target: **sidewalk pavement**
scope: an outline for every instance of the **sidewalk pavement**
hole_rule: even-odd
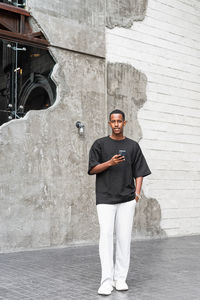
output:
[[[19,300],[65,300],[102,300],[106,299],[111,300],[200,300],[200,236],[190,236],[186,237],[172,238],[157,240],[133,241],[131,248],[131,262],[127,282],[130,290],[122,292],[114,290],[110,296],[101,296],[97,294],[100,282],[100,263],[98,249],[98,245],[88,246],[77,246],[55,249],[47,249],[13,253],[8,253],[0,254],[0,299]]]

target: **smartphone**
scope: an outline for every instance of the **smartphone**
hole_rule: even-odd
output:
[[[119,149],[118,154],[120,154],[120,155],[125,157],[126,155],[126,150],[120,150]]]

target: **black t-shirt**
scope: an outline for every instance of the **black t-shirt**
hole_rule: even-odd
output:
[[[96,174],[96,204],[115,204],[130,201],[135,198],[135,191],[134,178],[141,177],[145,177],[151,173],[144,156],[138,143],[135,141],[126,137],[122,140],[115,140],[108,136],[95,140],[92,146],[89,153],[89,159],[88,174],[91,175],[89,172],[95,166],[111,159],[115,155],[119,153],[119,150],[125,150],[125,161],[121,162],[118,164],[110,167],[104,171],[100,173]]]

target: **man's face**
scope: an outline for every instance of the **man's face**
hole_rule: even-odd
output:
[[[108,122],[112,129],[113,134],[115,135],[119,135],[123,133],[123,127],[124,127],[126,123],[127,122],[123,120],[123,118],[122,114],[112,114],[110,118],[110,121]]]

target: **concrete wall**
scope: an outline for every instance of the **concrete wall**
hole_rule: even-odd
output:
[[[128,28],[132,26],[134,21],[140,21],[144,19],[146,12],[147,4],[148,0],[106,0],[106,26],[111,29],[115,27],[116,26],[121,27]]]
[[[161,226],[168,236],[200,234],[200,198],[199,194],[200,180],[200,104],[199,99],[200,95],[199,76],[199,29],[200,23],[199,14],[200,6],[199,1],[149,0],[145,18],[142,22],[135,22],[131,28],[121,28],[107,29],[106,33],[107,49],[107,60],[111,63],[129,64],[146,75],[147,79],[147,100],[138,113],[138,121],[141,127],[142,137],[140,144],[152,171],[152,175],[147,177],[144,182],[143,189],[146,196],[156,198],[161,208]]]
[[[96,241],[98,235],[95,199],[95,177],[87,176],[88,154],[92,142],[97,138],[105,135],[106,129],[105,74],[105,58],[94,57],[89,54],[105,55],[104,50],[105,25],[102,23],[103,1],[84,1],[85,7],[82,1],[74,1],[72,5],[63,1],[38,1],[28,1],[28,6],[32,15],[48,37],[51,43],[63,48],[57,48],[51,47],[50,50],[56,62],[52,77],[57,86],[57,99],[55,104],[46,111],[31,111],[22,119],[12,121],[0,127],[0,168],[1,172],[0,189],[0,251],[8,251],[16,249],[45,247],[69,244],[73,242]],[[86,128],[85,137],[79,136],[75,124],[78,120],[83,122]],[[87,54],[75,53],[81,50]],[[74,52],[66,50],[69,46]],[[63,14],[68,14],[65,19]],[[82,15],[84,10],[84,19]]]
[[[38,23],[45,36],[53,46],[60,47],[73,50],[104,57],[105,55],[105,5],[103,0],[75,0],[71,1],[67,0],[56,0],[52,1],[46,0],[41,1],[37,0],[27,0],[27,8]]]

